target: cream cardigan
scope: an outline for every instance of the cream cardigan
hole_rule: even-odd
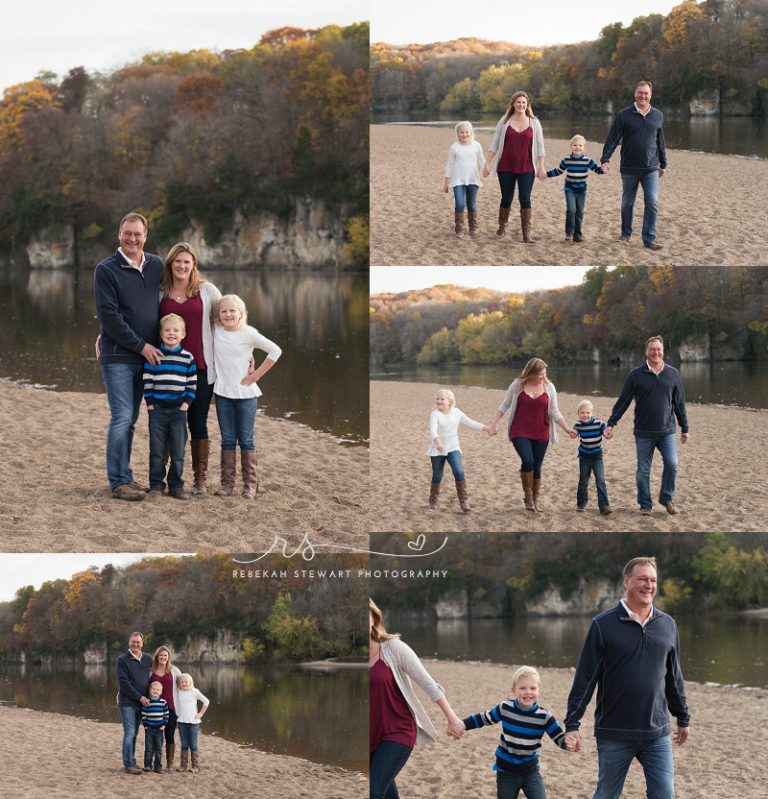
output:
[[[530,118],[530,124],[533,130],[532,151],[532,158],[534,167],[534,171],[538,169],[537,160],[546,156],[542,127],[538,119]],[[494,163],[494,170],[498,172],[498,165],[501,159],[507,129],[510,125],[510,121],[504,122],[503,116],[497,124],[492,143],[489,149],[489,153],[495,153],[497,157]]]
[[[548,405],[549,423],[549,439],[551,443],[557,443],[559,440],[556,430],[555,423],[564,419],[563,415],[559,410],[557,400],[557,393],[554,385],[550,382],[546,382],[545,388],[549,401]],[[501,404],[498,409],[499,413],[506,414],[508,409],[510,412],[508,428],[511,424],[515,414],[519,393],[518,389],[522,384],[518,377],[509,387]]]

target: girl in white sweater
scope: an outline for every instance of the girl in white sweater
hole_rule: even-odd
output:
[[[177,709],[178,721],[181,743],[181,754],[180,771],[186,771],[188,767],[188,754],[191,754],[191,764],[188,769],[196,774],[199,770],[198,736],[200,721],[209,706],[209,701],[194,685],[192,677],[187,673],[180,673],[176,679],[178,690],[177,699],[178,705]],[[198,711],[198,701],[203,704]]]
[[[486,164],[480,143],[475,141],[473,127],[469,121],[461,121],[455,127],[457,139],[450,147],[445,170],[443,189],[445,193],[449,193],[449,187],[453,189],[455,204],[454,224],[456,235],[461,238],[464,234],[464,210],[467,209],[470,235],[474,236],[478,233],[477,210],[477,193],[482,184],[480,180],[480,174]]]
[[[431,443],[427,452],[432,464],[432,476],[428,506],[431,511],[436,509],[446,461],[451,468],[455,481],[457,494],[462,511],[469,512],[471,508],[469,503],[458,437],[458,429],[461,424],[492,434],[491,428],[466,416],[461,410],[455,407],[455,397],[452,391],[447,389],[439,389],[436,395],[435,408],[430,415],[429,428]]]

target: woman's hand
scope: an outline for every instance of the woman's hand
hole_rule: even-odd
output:
[[[489,177],[490,173],[490,170],[487,164],[483,169],[482,172],[483,177]]]
[[[450,736],[457,740],[463,735],[465,731],[465,727],[463,722],[457,717],[449,721],[447,732]]]
[[[576,439],[578,436],[578,432],[573,429],[571,429],[568,433],[571,439]]]

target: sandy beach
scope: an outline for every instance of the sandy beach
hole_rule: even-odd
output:
[[[110,498],[105,467],[105,439],[109,416],[105,395],[28,389],[0,380],[0,428],[4,433],[0,459],[0,552],[56,552],[180,552],[203,551],[258,552],[268,549],[277,535],[297,546],[305,533],[314,545],[339,544],[367,547],[367,501],[368,449],[343,447],[332,437],[292,422],[258,415],[256,431],[260,486],[256,501],[240,498],[240,465],[235,486],[237,496],[194,498],[184,503],[164,496],[153,502],[126,502]],[[148,481],[148,435],[146,411],[142,410],[136,430],[131,464],[136,478],[146,485]],[[218,486],[220,441],[213,411],[208,425],[211,438],[210,488]],[[188,489],[192,484],[191,457],[187,448],[184,478]]]
[[[432,473],[426,451],[429,444],[428,421],[438,384],[376,381],[371,383],[371,483],[372,531],[431,532],[472,531],[490,532],[511,531],[549,532],[578,531],[709,532],[765,531],[768,527],[768,478],[765,467],[765,453],[768,449],[768,411],[718,407],[691,403],[687,405],[691,437],[685,446],[678,442],[679,464],[676,497],[680,513],[672,517],[658,504],[650,517],[639,515],[635,487],[636,452],[632,432],[633,406],[629,409],[604,447],[607,490],[614,513],[605,517],[598,514],[594,482],[590,485],[589,506],[585,512],[576,512],[578,470],[576,442],[561,434],[559,443],[549,445],[542,471],[543,514],[524,510],[518,458],[505,433],[506,416],[495,439],[463,425],[459,433],[472,512],[460,512],[450,468],[446,466],[438,511],[426,510]],[[506,392],[498,390],[454,387],[458,407],[476,421],[490,423]],[[570,425],[575,421],[579,397],[558,390],[558,404]],[[616,398],[591,397],[597,416],[607,420]],[[651,496],[657,497],[661,476],[661,458],[656,453],[651,478]]]
[[[690,737],[683,747],[674,747],[676,795],[688,799],[762,799],[765,795],[765,754],[761,736],[748,736],[736,717],[729,721],[723,717],[722,707],[748,707],[755,729],[763,729],[768,722],[768,691],[700,684],[687,682],[686,691],[691,717]],[[495,774],[491,769],[499,734],[498,725],[468,732],[457,742],[447,736],[445,719],[439,709],[419,694],[441,736],[435,744],[416,748],[397,781],[401,796],[423,799],[448,799],[459,796],[495,797]],[[488,709],[509,696],[514,666],[424,660],[424,666],[445,689],[453,708],[461,718]],[[574,754],[558,750],[545,735],[540,752],[541,772],[549,796],[561,799],[587,799],[592,796],[597,776],[597,757],[593,732],[594,698],[582,721],[582,752]],[[550,709],[562,724],[573,675],[569,669],[545,668],[540,670],[542,681],[540,704]],[[636,760],[631,766],[622,796],[634,799],[646,795],[642,770]]]
[[[208,799],[213,796],[239,797],[257,795],[265,799],[288,797],[318,797],[322,799],[360,799],[366,785],[362,776],[336,767],[319,765],[297,758],[265,753],[202,733],[199,744],[201,768],[198,774],[174,772],[128,775],[123,771],[121,756],[122,726],[118,723],[101,723],[58,714],[11,707],[0,707],[0,752],[3,762],[3,794],[16,799],[100,799],[106,797],[133,799],[138,795],[183,796],[189,799]],[[137,742],[137,760],[143,760],[143,735],[140,731]],[[176,765],[180,761],[177,747]]]
[[[768,244],[764,232],[768,227],[768,206],[760,191],[768,181],[768,160],[674,150],[668,150],[668,170],[661,180],[657,240],[664,248],[656,254],[643,247],[640,235],[642,223],[642,189],[635,206],[635,229],[630,244],[619,242],[621,186],[618,150],[611,159],[611,175],[590,174],[584,226],[584,243],[564,242],[565,202],[563,196],[563,177],[536,182],[532,193],[534,245],[521,244],[518,200],[516,195],[505,237],[496,237],[500,193],[495,173],[484,179],[478,198],[479,236],[458,240],[453,232],[453,193],[442,193],[442,182],[448,149],[455,139],[453,127],[375,125],[371,127],[371,265],[752,265],[768,263]],[[546,169],[554,169],[570,151],[569,141],[548,138],[545,122]],[[585,153],[598,162],[603,142],[587,141]],[[487,153],[493,132],[479,131],[476,137]]]

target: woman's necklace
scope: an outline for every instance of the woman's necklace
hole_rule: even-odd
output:
[[[180,303],[186,301],[186,287],[179,289],[175,283],[172,287],[171,292],[173,299]]]

